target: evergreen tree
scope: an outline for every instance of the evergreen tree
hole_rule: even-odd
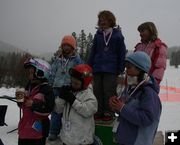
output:
[[[90,32],[89,35],[87,37],[87,46],[85,56],[85,60],[84,60],[86,63],[89,56],[90,50],[92,46],[93,42],[93,36]]]
[[[86,35],[84,31],[85,30],[81,30],[81,32],[77,40],[78,41],[78,45],[80,48],[79,52],[80,56],[82,59],[83,60],[85,60],[85,56],[87,45]]]

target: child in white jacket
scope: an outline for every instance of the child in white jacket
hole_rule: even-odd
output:
[[[60,88],[60,95],[58,99],[56,101],[56,110],[59,114],[63,112],[62,123],[62,128],[60,133],[61,139],[64,145],[88,145],[93,143],[93,138],[95,127],[94,118],[94,114],[96,113],[98,105],[95,97],[93,94],[92,89],[88,87],[92,80],[92,71],[91,67],[85,64],[80,64],[70,69],[69,73],[71,77],[71,86],[64,86]]]

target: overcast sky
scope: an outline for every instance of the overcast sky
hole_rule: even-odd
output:
[[[125,42],[128,49],[133,49],[135,44],[140,40],[137,30],[138,25],[146,21],[153,21],[156,25],[158,29],[159,33],[159,37],[169,46],[176,46],[180,45],[180,0],[0,0],[0,40],[11,44],[22,49],[27,50],[31,52],[39,51],[46,52],[54,52],[58,48],[60,41],[64,35],[69,34],[75,32],[79,34],[83,28],[87,34],[90,32],[93,34],[96,32],[95,27],[97,23],[97,15],[100,11],[104,10],[108,10],[112,11],[115,15],[118,23],[122,28],[123,35],[125,36]]]

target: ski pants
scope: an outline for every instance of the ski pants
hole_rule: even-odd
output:
[[[109,73],[96,73],[94,74],[93,85],[93,91],[95,96],[96,96],[98,103],[98,110],[97,114],[104,114],[106,112],[112,112],[109,107],[109,99],[110,97],[115,95],[117,94],[116,91],[117,83],[116,78],[117,80],[117,75]]]

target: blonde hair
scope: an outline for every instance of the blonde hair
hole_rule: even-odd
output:
[[[150,33],[150,41],[153,41],[157,39],[158,35],[157,29],[154,23],[152,22],[146,22],[141,24],[140,24],[137,29],[140,33],[141,32],[145,30],[148,30]]]

